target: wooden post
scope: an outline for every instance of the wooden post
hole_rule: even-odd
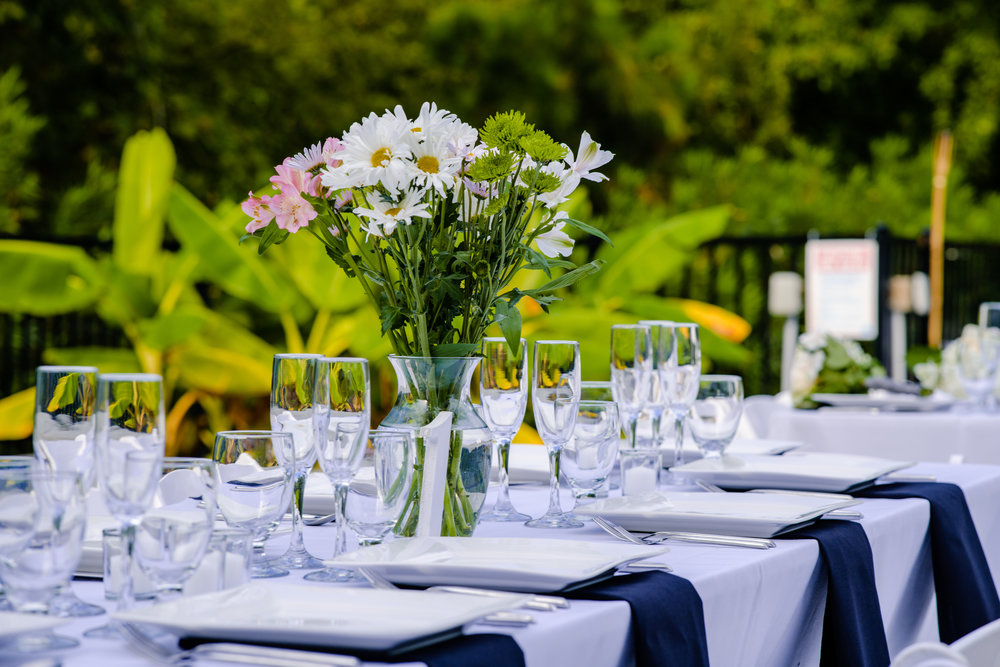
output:
[[[930,307],[928,322],[928,345],[940,349],[942,338],[944,283],[944,235],[946,194],[948,175],[950,170],[953,144],[950,131],[944,130],[936,135],[934,149],[934,172],[932,184],[930,243],[929,249]]]

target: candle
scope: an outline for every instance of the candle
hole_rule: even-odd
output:
[[[623,475],[623,495],[639,495],[655,491],[657,483],[657,470],[639,465],[626,469]]]

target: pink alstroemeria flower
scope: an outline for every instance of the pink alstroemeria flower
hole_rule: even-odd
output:
[[[293,233],[306,226],[318,215],[313,207],[297,193],[283,193],[272,197],[270,201],[270,208],[274,212],[276,224],[281,228]]]
[[[277,174],[269,179],[271,183],[280,189],[283,194],[293,193],[298,194],[304,193],[318,197],[320,192],[321,180],[319,176],[310,177],[307,173],[292,166],[290,158],[286,158],[281,165],[275,167]]]
[[[345,148],[343,144],[338,138],[330,137],[325,140],[322,152],[322,156],[326,163],[327,167],[332,168],[336,168],[341,166],[342,162],[334,156]]]
[[[255,197],[251,190],[248,194],[248,199],[241,204],[242,211],[253,219],[245,227],[247,233],[252,233],[267,226],[271,220],[275,218],[275,214],[269,207],[272,198],[269,196]]]

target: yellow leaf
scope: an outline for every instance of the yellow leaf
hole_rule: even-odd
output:
[[[686,315],[694,322],[709,329],[718,336],[726,340],[737,344],[742,342],[749,336],[752,327],[745,319],[729,311],[714,305],[698,301],[678,299]]]
[[[29,437],[33,430],[33,416],[35,397],[35,388],[29,388],[0,400],[0,440],[19,440]]]

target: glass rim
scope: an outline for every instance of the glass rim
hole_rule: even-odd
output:
[[[641,323],[625,323],[613,324],[611,328],[612,330],[619,329],[625,330],[630,329],[648,329],[651,327],[649,325]]]
[[[507,341],[506,337],[500,336],[489,336],[487,337],[483,337],[482,341],[497,342],[502,341],[506,342]],[[527,340],[523,337],[519,337],[519,341],[526,344]]]
[[[151,373],[138,373],[100,373],[97,381],[106,383],[115,382],[162,382],[162,375]]]
[[[404,355],[390,354],[386,356],[391,359],[416,360],[453,360],[482,359],[482,355],[477,354],[460,356],[429,356],[431,357],[420,355]]]
[[[36,367],[36,372],[45,372],[49,373],[54,372],[71,372],[92,373],[97,374],[100,372],[98,368],[94,366],[76,365],[41,365]]]
[[[615,401],[613,400],[588,399],[586,400],[581,399],[579,402],[579,405],[592,405],[596,404],[607,405],[617,405]]]
[[[557,344],[570,344],[579,347],[579,341],[569,340],[560,340],[557,339],[553,340],[536,340],[534,343],[536,347],[542,344],[550,345]]]
[[[581,386],[596,387],[611,387],[612,384],[610,380],[587,380],[585,381],[581,381]]]
[[[362,357],[329,357],[320,355],[318,361],[326,363],[343,362],[358,363],[369,364],[369,359]]]
[[[658,326],[671,326],[679,324],[675,321],[669,320],[639,320],[638,324],[647,326],[651,327]]]
[[[291,360],[321,358],[325,355],[317,353],[274,353],[274,359],[293,359]]]
[[[222,436],[239,439],[250,438],[252,437],[257,438],[278,436],[282,437],[291,437],[292,433],[288,431],[258,430],[249,429],[247,430],[228,430],[216,432],[216,439]]]
[[[169,465],[175,465],[185,463],[194,463],[211,465],[213,461],[209,459],[201,457],[163,457],[162,461],[164,466]]]
[[[699,381],[712,381],[716,382],[737,380],[742,383],[742,376],[731,374],[704,374],[700,376]]]

